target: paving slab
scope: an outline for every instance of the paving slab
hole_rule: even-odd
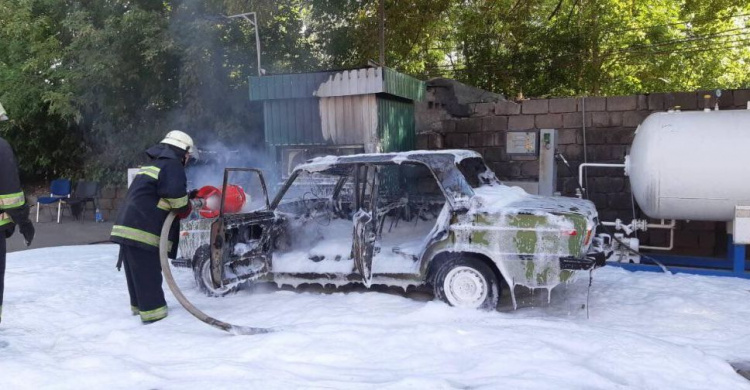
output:
[[[8,252],[48,247],[76,245],[82,245],[107,242],[113,224],[111,221],[98,223],[93,221],[93,216],[87,215],[87,219],[83,221],[77,220],[72,217],[64,214],[59,225],[56,221],[56,216],[49,215],[42,210],[39,223],[35,222],[35,212],[31,216],[36,231],[35,238],[31,246],[27,248],[21,235],[17,228],[15,233],[11,238],[7,240]]]

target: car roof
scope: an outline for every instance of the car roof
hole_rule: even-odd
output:
[[[405,162],[420,162],[424,163],[429,157],[440,156],[453,158],[456,164],[467,158],[481,158],[481,155],[475,151],[455,149],[456,150],[422,150],[392,153],[369,153],[341,156],[329,156],[319,157],[309,160],[305,163],[298,165],[294,170],[301,170],[311,172],[319,172],[336,165],[343,164],[370,163],[386,163],[390,162],[398,164]]]

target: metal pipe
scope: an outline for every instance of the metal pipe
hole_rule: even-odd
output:
[[[587,154],[586,119],[586,113],[585,104],[586,98],[584,95],[582,98],[582,127],[583,145],[584,163],[588,163]],[[587,176],[583,182],[587,185]],[[585,188],[585,186],[581,185],[581,188]],[[581,196],[585,196],[582,193]]]
[[[672,250],[674,246],[674,233],[675,229],[669,229],[670,233],[670,237],[669,246],[667,247],[648,246],[642,245],[638,247],[641,249],[656,250],[667,251]]]
[[[676,220],[670,220],[672,221],[668,224],[664,224],[664,219],[662,219],[660,224],[648,224],[644,225],[648,228],[659,229],[671,229],[675,228],[676,224]],[[600,223],[605,226],[617,226],[617,222],[615,222],[604,221]]]
[[[620,168],[624,168],[626,164],[617,164],[595,163],[584,163],[579,165],[579,186],[585,190],[583,179],[584,169],[586,167],[597,167]]]
[[[384,24],[385,12],[384,4],[385,0],[380,0],[378,5],[379,33],[379,66],[384,67],[385,65],[385,28]]]
[[[258,76],[262,76],[263,74],[261,67],[261,54],[259,36],[259,27],[257,21],[257,16],[256,12],[250,12],[228,16],[226,17],[231,19],[236,18],[242,18],[249,22],[254,28],[255,32],[256,48],[257,60]],[[249,16],[253,16],[251,20]]]
[[[661,223],[657,224],[647,224],[644,226],[648,229],[666,229],[670,231],[670,235],[669,246],[663,247],[642,245],[638,247],[641,249],[658,250],[667,251],[672,250],[674,246],[674,233],[676,225],[676,220],[670,220],[671,222],[667,224],[664,219],[661,219]],[[622,225],[622,223],[605,221],[599,222],[604,226],[617,227],[618,225]],[[635,228],[634,231],[638,231]]]
[[[258,75],[262,77],[263,73],[261,66],[261,51],[259,37],[259,27],[257,21],[257,14],[254,12],[250,13],[252,14],[254,22],[253,23],[255,31],[256,49],[257,59]]]
[[[674,229],[676,225],[676,220],[672,220],[669,224],[664,223],[664,219],[662,219],[660,224],[649,224],[643,225],[648,229]],[[617,227],[618,225],[622,225],[622,221],[618,222],[603,221],[600,223],[605,226]],[[638,230],[637,228],[633,230]]]
[[[665,224],[665,220],[661,219],[661,224],[646,224],[646,228],[657,229],[668,229],[670,232],[670,239],[668,247],[648,246],[639,246],[643,249],[658,250],[668,251],[673,249],[674,245],[674,233],[676,225],[676,220],[672,219],[669,224]]]
[[[676,226],[676,220],[672,219],[670,223],[665,225],[664,221],[666,220],[662,219],[660,224],[647,224],[646,226],[647,228],[664,229],[674,229]]]

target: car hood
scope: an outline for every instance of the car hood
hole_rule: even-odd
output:
[[[575,214],[583,215],[589,220],[593,220],[597,215],[596,208],[591,201],[576,198],[557,196],[556,197],[531,195],[519,187],[511,187],[499,184],[478,187],[473,189],[475,194],[471,207],[472,211],[494,214],[532,213]]]

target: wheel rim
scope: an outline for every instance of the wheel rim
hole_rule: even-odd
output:
[[[477,308],[485,301],[488,295],[488,286],[484,276],[478,270],[465,266],[461,266],[453,268],[449,271],[444,280],[444,292],[449,303],[453,306],[460,307]]]
[[[231,287],[223,286],[219,288],[215,288],[212,281],[211,276],[210,261],[205,261],[201,268],[201,274],[203,281],[203,283],[208,290],[212,293],[216,295],[223,295],[227,293],[231,290]]]

